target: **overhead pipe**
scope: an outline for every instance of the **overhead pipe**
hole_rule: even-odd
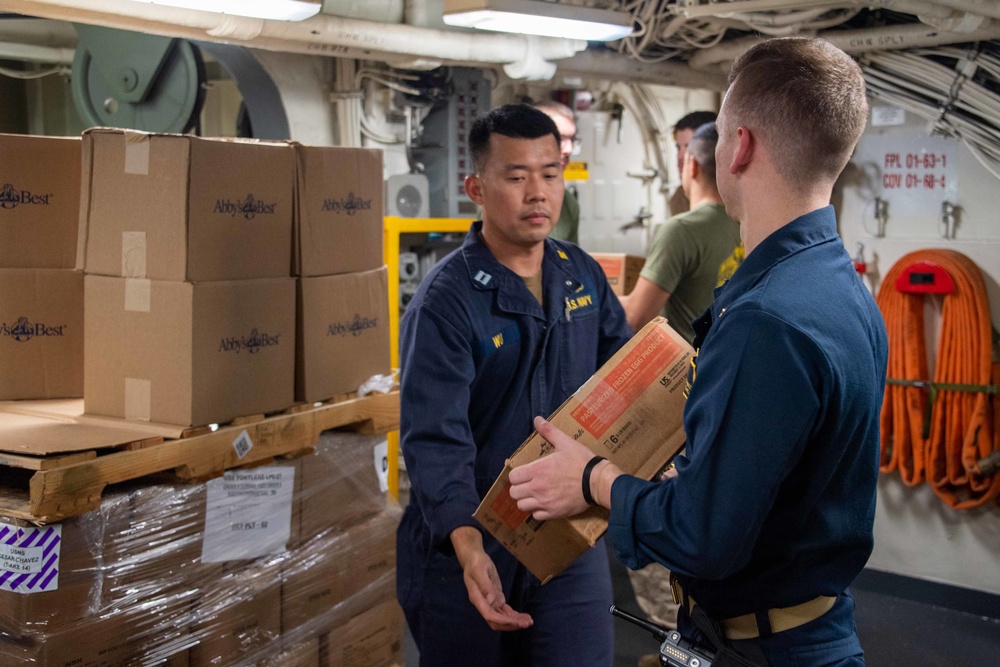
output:
[[[73,61],[76,49],[41,46],[12,42],[0,42],[0,59],[22,61],[42,64],[57,65],[70,65]]]
[[[726,89],[726,77],[720,73],[695,70],[685,65],[668,61],[653,63],[646,63],[629,58],[616,52],[587,50],[572,57],[558,62],[557,69],[559,75],[596,76],[614,81],[623,81],[722,91]]]
[[[850,54],[859,54],[875,50],[887,51],[940,46],[950,44],[996,39],[1000,38],[1000,28],[993,23],[989,29],[962,33],[943,31],[923,24],[907,24],[859,30],[834,30],[821,32],[817,35]],[[728,42],[693,53],[688,62],[693,69],[711,71],[728,69],[729,64],[761,40],[756,38],[744,38]]]
[[[949,8],[974,14],[978,14],[995,19],[1000,19],[1000,4],[994,0],[933,0],[936,4],[945,6]]]
[[[381,21],[389,23],[402,23],[404,18],[404,0],[322,0],[322,13],[355,19],[374,21]]]
[[[509,76],[536,79],[549,79],[556,70],[551,61],[569,57],[586,48],[586,41],[518,35],[490,34],[428,29],[402,24],[386,24],[321,14],[300,22],[272,21],[160,6],[126,0],[91,0],[84,9],[72,0],[0,0],[0,9],[23,14],[196,40],[216,41],[272,51],[393,61],[404,57],[467,63],[474,65],[495,64],[503,65]]]

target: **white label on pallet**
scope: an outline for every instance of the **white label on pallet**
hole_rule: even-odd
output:
[[[243,430],[233,442],[234,449],[239,459],[243,459],[246,455],[253,447],[253,443],[247,431]]]
[[[61,546],[61,525],[34,527],[21,527],[0,523],[0,590],[26,594],[57,590],[59,582],[59,565]]]
[[[388,440],[384,440],[374,447],[374,464],[379,483],[380,489],[382,493],[388,492]]]
[[[227,471],[223,477],[207,482],[207,504],[202,557],[202,562],[219,562],[252,559],[284,551],[290,535],[292,501],[294,490],[294,466],[269,466],[245,470]]]

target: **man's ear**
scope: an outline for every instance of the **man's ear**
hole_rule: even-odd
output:
[[[690,160],[691,168],[691,177],[693,181],[699,179],[701,172],[701,168],[700,164],[694,156],[689,153],[687,158],[685,159]]]
[[[737,130],[738,145],[736,153],[730,166],[730,173],[735,175],[746,169],[753,159],[754,153],[756,146],[756,138],[747,127],[740,126]]]
[[[466,193],[471,200],[478,205],[482,206],[483,202],[482,183],[481,179],[476,175],[468,175],[465,180],[464,185]]]

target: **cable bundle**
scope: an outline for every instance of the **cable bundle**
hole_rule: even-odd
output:
[[[927,480],[937,495],[955,510],[980,506],[1000,495],[1000,474],[981,475],[976,467],[977,462],[1000,448],[1000,395],[991,394],[990,383],[1000,378],[1000,364],[992,364],[992,329],[985,285],[980,270],[968,257],[950,250],[922,250],[906,254],[887,272],[876,300],[886,321],[889,343],[888,379],[881,416],[881,472],[899,471],[904,483],[912,486]],[[924,295],[898,291],[896,281],[915,262],[933,263],[949,273],[955,284],[955,291],[944,296],[936,367],[933,380],[927,383],[928,369],[924,328]]]

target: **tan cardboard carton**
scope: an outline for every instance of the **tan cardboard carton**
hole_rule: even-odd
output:
[[[294,151],[288,143],[269,143],[235,140],[221,140],[100,128],[84,132],[84,182],[90,187],[83,199],[84,226],[77,261],[89,274],[182,281],[201,282],[290,276],[294,182]]]
[[[280,654],[265,661],[262,667],[318,667],[319,661],[320,641],[319,637],[288,642],[283,641],[284,649]]]
[[[373,448],[386,436],[368,436],[352,433],[330,431],[323,433],[313,453],[303,457],[300,502],[300,541],[306,542],[326,533],[341,531],[384,510],[386,506],[386,498],[380,487],[374,464]]]
[[[81,144],[80,139],[0,134],[0,268],[36,268],[73,269],[75,265],[81,181]]]
[[[89,413],[179,425],[195,425],[224,422],[239,416],[282,410],[294,401],[295,280],[290,278],[234,281],[200,284],[86,276],[84,409]]]
[[[0,269],[0,384],[0,400],[68,398],[83,396],[83,358],[84,336],[83,319],[84,287],[83,274],[72,270],[46,269]]]
[[[645,262],[645,258],[621,253],[590,253],[593,258],[600,264],[614,293],[620,296],[627,295],[632,291],[638,279]]]
[[[286,559],[282,589],[282,633],[288,634],[308,623],[313,623],[336,607],[395,571],[396,562],[395,539],[399,512],[389,513],[383,512],[341,533],[329,533],[301,546]]]
[[[339,394],[357,391],[361,384],[375,374],[389,374],[391,366],[390,351],[391,347],[388,318],[387,270],[385,266],[371,271],[330,276],[299,279],[297,368],[296,381],[296,400],[310,402],[325,400]]]
[[[165,590],[137,605],[92,616],[53,631],[16,638],[0,636],[0,665],[42,665],[46,667],[133,667],[137,665],[155,664],[170,667],[188,667],[189,625],[192,596],[186,592]]]
[[[326,667],[389,667],[403,664],[402,637],[403,614],[397,602],[391,599],[382,602],[370,609],[354,617],[343,626],[331,632],[328,637]]]
[[[217,581],[213,587],[202,592],[195,615],[196,621],[192,628],[192,636],[199,641],[190,651],[190,667],[211,667],[224,664],[257,664],[260,658],[276,654],[281,628],[281,589],[280,562],[265,560],[228,574]]]
[[[548,419],[558,428],[630,474],[646,479],[653,478],[684,444],[683,413],[687,372],[694,352],[687,342],[671,329],[664,318],[658,317],[644,327],[559,408]],[[509,493],[509,473],[512,468],[536,460],[551,451],[551,447],[535,431],[515,452],[475,513],[475,518],[544,583],[595,544],[607,529],[607,510],[596,506],[570,519],[539,521],[519,509]]]
[[[49,526],[37,526],[19,519],[0,518],[0,541],[3,545],[0,562],[0,631],[17,638],[32,633],[56,631],[96,612],[100,604],[102,577],[100,568],[103,528],[100,518],[93,512]],[[34,566],[22,567],[25,563],[34,559]],[[14,563],[20,557],[20,566]]]
[[[320,276],[376,269],[383,264],[383,216],[384,184],[382,151],[377,149],[333,147],[313,147],[296,145],[297,176],[295,230],[295,274],[302,276]]]

